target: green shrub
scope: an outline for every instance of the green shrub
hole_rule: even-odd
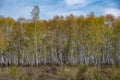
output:
[[[87,71],[88,67],[88,65],[79,65],[78,68],[79,69],[78,73],[76,77],[76,80],[84,80],[85,78],[85,72]]]
[[[94,78],[97,80],[102,80],[101,76],[99,75],[98,71],[94,70],[93,73]]]
[[[19,68],[20,67],[15,67],[15,66],[11,68],[11,75],[12,75],[14,80],[18,80],[19,76],[20,73],[18,72],[20,71]]]

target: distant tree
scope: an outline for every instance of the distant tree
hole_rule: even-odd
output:
[[[115,17],[111,14],[107,14],[106,17],[106,24],[107,24],[109,28],[111,28],[114,21],[115,21]]]
[[[38,33],[37,28],[38,27],[37,24],[39,21],[39,11],[40,11],[38,6],[37,5],[35,6],[34,7],[31,13],[32,14],[32,18],[35,26],[34,31],[34,38],[35,52],[35,61],[37,66],[38,64],[38,51],[37,53],[38,47],[38,38],[37,33],[38,35],[37,31]]]
[[[94,12],[92,12],[87,16],[90,17],[95,17],[95,16]]]
[[[39,20],[39,14],[40,10],[38,6],[37,5],[35,6],[34,7],[31,13],[32,15],[33,22],[35,20]]]

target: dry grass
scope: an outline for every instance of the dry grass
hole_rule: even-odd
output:
[[[31,67],[1,67],[0,70],[0,80],[120,80],[120,68],[106,68],[98,69],[95,67],[89,67],[85,65],[81,66],[80,65],[78,66],[47,66]]]

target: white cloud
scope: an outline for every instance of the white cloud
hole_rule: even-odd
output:
[[[120,16],[120,9],[112,8],[109,8],[105,9],[105,16],[107,14],[111,14],[115,16],[116,17]]]
[[[82,4],[82,5],[87,3],[88,0],[65,0],[65,2],[69,5],[71,5]]]
[[[40,15],[40,19],[51,19],[55,16],[57,16],[55,15],[61,16],[61,15],[65,17],[71,14],[76,15],[74,16],[86,15],[86,14],[85,10],[82,10],[74,9],[75,6],[71,6],[71,7],[66,6],[63,8],[59,8],[58,5],[53,5],[55,6],[51,5],[48,5],[50,6],[41,6],[40,8],[41,10]],[[48,7],[49,7],[49,8],[48,9]]]

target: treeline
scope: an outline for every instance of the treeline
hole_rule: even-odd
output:
[[[15,20],[9,17],[8,18],[2,17],[0,17],[0,65],[7,65],[5,66],[12,65],[23,65],[21,66],[28,65],[37,65],[35,66],[42,65],[50,64],[53,65],[76,64],[81,64],[98,65],[96,66],[103,65],[110,65],[114,64],[116,65],[120,65],[120,18],[116,18],[112,15],[109,14],[105,16],[96,17],[93,13],[90,13],[87,17],[81,16],[77,16],[71,15],[66,17],[60,16],[56,16],[52,19],[47,21],[45,20],[34,20],[36,21],[28,20],[30,21],[23,19],[25,18],[19,18],[19,19],[15,21]]]

